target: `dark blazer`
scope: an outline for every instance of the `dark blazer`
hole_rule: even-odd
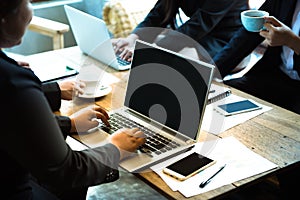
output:
[[[141,28],[150,27],[156,27],[165,28],[172,24],[180,8],[190,19],[180,26],[178,27],[174,27],[178,32],[182,33],[200,43],[207,51],[213,57],[222,47],[226,45],[235,32],[241,27],[240,12],[248,8],[248,0],[173,0],[175,6],[167,8],[171,10],[171,17],[164,22],[163,21],[166,15],[165,10],[164,0],[158,0],[156,4],[146,17],[137,27],[133,32],[139,35],[140,39],[150,42],[154,40],[159,31],[144,29],[147,31],[141,32]],[[182,40],[178,39],[178,35],[170,34],[157,44],[161,46],[165,46],[175,44],[171,49],[175,51],[181,50],[186,44],[182,43]]]
[[[105,182],[109,182],[117,179],[119,175],[117,170],[120,156],[117,148],[113,145],[109,144],[89,150],[81,151],[72,151],[63,138],[60,128],[41,88],[41,83],[31,70],[18,66],[15,61],[7,57],[4,53],[0,51],[0,89],[2,94],[0,99],[1,113],[3,117],[1,121],[1,138],[0,143],[1,167],[1,179],[4,183],[1,189],[1,197],[4,199],[15,199],[13,198],[26,199],[35,196],[35,192],[30,183],[31,176],[40,181],[60,191],[91,186]]]
[[[61,103],[61,91],[57,82],[46,82],[48,83],[43,83],[41,84],[41,88],[50,106],[52,111],[57,111],[60,109]],[[63,116],[55,115],[55,117],[57,121],[65,139],[70,134],[71,124],[70,118],[66,116]]]
[[[41,84],[41,88],[50,106],[52,111],[57,111],[60,109],[61,103],[61,91],[57,82],[46,82],[48,83],[43,83]],[[56,115],[55,117],[59,125],[64,136],[65,139],[70,132],[71,126],[71,122],[69,118],[69,117],[64,116],[60,116]],[[5,59],[9,59],[11,63],[17,65],[17,62],[12,59],[8,58],[4,55],[3,54],[1,55],[7,58]]]
[[[223,50],[214,57],[213,59],[220,72],[223,77],[229,74],[232,70],[236,66],[261,43],[265,39],[257,33],[252,33],[247,31],[242,27],[232,39],[229,44],[225,46]],[[270,15],[275,17],[286,25],[291,27],[292,18],[297,0],[290,0],[286,1],[278,0],[267,0],[261,7],[260,9],[269,12]],[[280,46],[278,47],[268,47],[268,48],[263,57],[247,74],[247,75],[263,73],[268,73],[273,70],[279,70],[274,67],[280,68],[279,67],[282,62],[280,55],[282,51],[282,47]]]

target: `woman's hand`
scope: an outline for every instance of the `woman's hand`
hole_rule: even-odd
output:
[[[109,116],[105,110],[99,106],[95,105],[91,106],[89,106],[78,111],[70,116],[71,122],[71,128],[70,132],[76,132],[80,133],[81,132],[85,132],[89,130],[98,126],[99,124],[98,120],[95,119],[101,119],[106,126],[110,126],[109,121],[108,123]]]
[[[266,43],[270,46],[282,46],[284,45],[289,47],[295,51],[298,55],[300,52],[300,48],[299,46],[300,42],[300,38],[287,26],[272,16],[268,17],[265,17],[266,22],[264,25],[267,30],[264,30],[260,31],[260,35],[265,38],[266,38]]]
[[[76,96],[80,95],[78,94],[83,94],[84,92],[83,88],[85,87],[85,83],[81,81],[67,80],[62,80],[64,81],[59,81],[58,84],[60,88],[61,92],[61,98],[65,100],[72,100],[73,95]]]
[[[17,61],[18,65],[19,65],[25,68],[29,68],[30,70],[30,64],[28,62],[24,61]]]
[[[113,144],[119,149],[121,157],[120,158],[121,160],[130,155],[137,150],[138,147],[146,142],[146,139],[144,133],[137,128],[130,129],[124,128],[125,129],[120,129],[114,133],[109,137],[109,141]]]

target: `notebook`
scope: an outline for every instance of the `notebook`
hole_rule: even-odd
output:
[[[135,46],[123,107],[110,112],[110,120],[111,128],[106,127],[103,123],[98,127],[108,133],[112,133],[116,130],[122,127],[122,123],[126,127],[138,127],[144,132],[147,137],[147,142],[139,148],[136,154],[120,162],[121,167],[130,172],[138,172],[171,157],[188,150],[196,142],[199,137],[202,119],[205,109],[210,86],[213,76],[214,66],[200,61],[193,60],[184,56],[139,40],[137,40]]]
[[[30,63],[30,68],[34,73],[40,80],[40,81],[44,83],[48,82],[55,81],[74,76],[75,76],[80,73],[75,69],[76,67],[70,65],[66,65],[66,63],[61,60],[57,58],[53,62],[44,64],[44,63],[41,65],[40,61],[33,56],[33,57],[29,56],[25,56],[5,51],[5,54],[14,59],[15,60],[21,60],[25,62]]]
[[[37,77],[41,80],[41,82],[45,83],[54,81],[61,80],[65,78],[71,77],[76,75],[80,73],[79,72],[71,67],[67,66],[52,66],[52,68],[48,70],[46,70],[43,68],[32,67],[32,69]]]
[[[93,16],[74,8],[64,4],[64,8],[70,24],[73,33],[77,44],[82,52],[111,67],[117,70],[126,70],[130,68],[130,62],[120,59],[115,53],[112,45],[110,36],[108,30],[104,21],[98,18]]]
[[[226,97],[230,95],[231,93],[231,92],[230,88],[221,86],[222,85],[219,85],[212,83],[210,89],[209,93],[208,98],[207,104],[210,104]]]

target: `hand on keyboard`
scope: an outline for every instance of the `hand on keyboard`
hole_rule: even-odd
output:
[[[129,119],[124,116],[117,113],[115,113],[111,115],[110,116],[109,122],[111,126],[109,127],[102,123],[100,124],[99,128],[110,134],[112,134],[116,131],[123,128],[139,128],[144,134],[147,139],[146,143],[141,145],[139,148],[140,151],[152,157],[153,153],[154,154],[158,155],[165,152],[176,148],[180,146],[180,144],[168,138],[167,138],[160,134],[151,130],[148,128],[140,124]]]
[[[120,129],[114,133],[110,136],[109,141],[113,144],[119,149],[120,153],[120,160],[121,160],[126,157],[127,157],[138,149],[139,146],[144,144],[146,141],[144,133],[137,128],[127,129],[129,128],[122,128],[124,129]]]
[[[101,124],[105,124],[106,127],[110,127],[109,121],[109,117],[107,113],[104,109],[99,106],[95,105],[93,105],[82,109],[76,112],[70,116],[71,122],[71,128],[70,132],[76,132],[80,133],[81,132],[85,132],[96,127],[101,123]]]
[[[131,62],[122,58],[119,56],[117,56],[117,60],[120,65],[123,66],[130,65]]]

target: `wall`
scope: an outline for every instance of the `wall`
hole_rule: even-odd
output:
[[[64,23],[69,24],[63,7],[64,3],[83,11],[100,18],[102,17],[102,8],[104,4],[105,4],[107,0],[55,0],[50,3],[47,2],[33,3],[34,15],[42,17]],[[6,51],[20,54],[24,55],[28,55],[41,52],[52,50],[52,40],[51,38],[31,31],[27,31],[23,37],[23,41],[21,45],[6,49]],[[70,31],[64,35],[65,43],[65,47],[68,47],[76,45],[72,31]]]

